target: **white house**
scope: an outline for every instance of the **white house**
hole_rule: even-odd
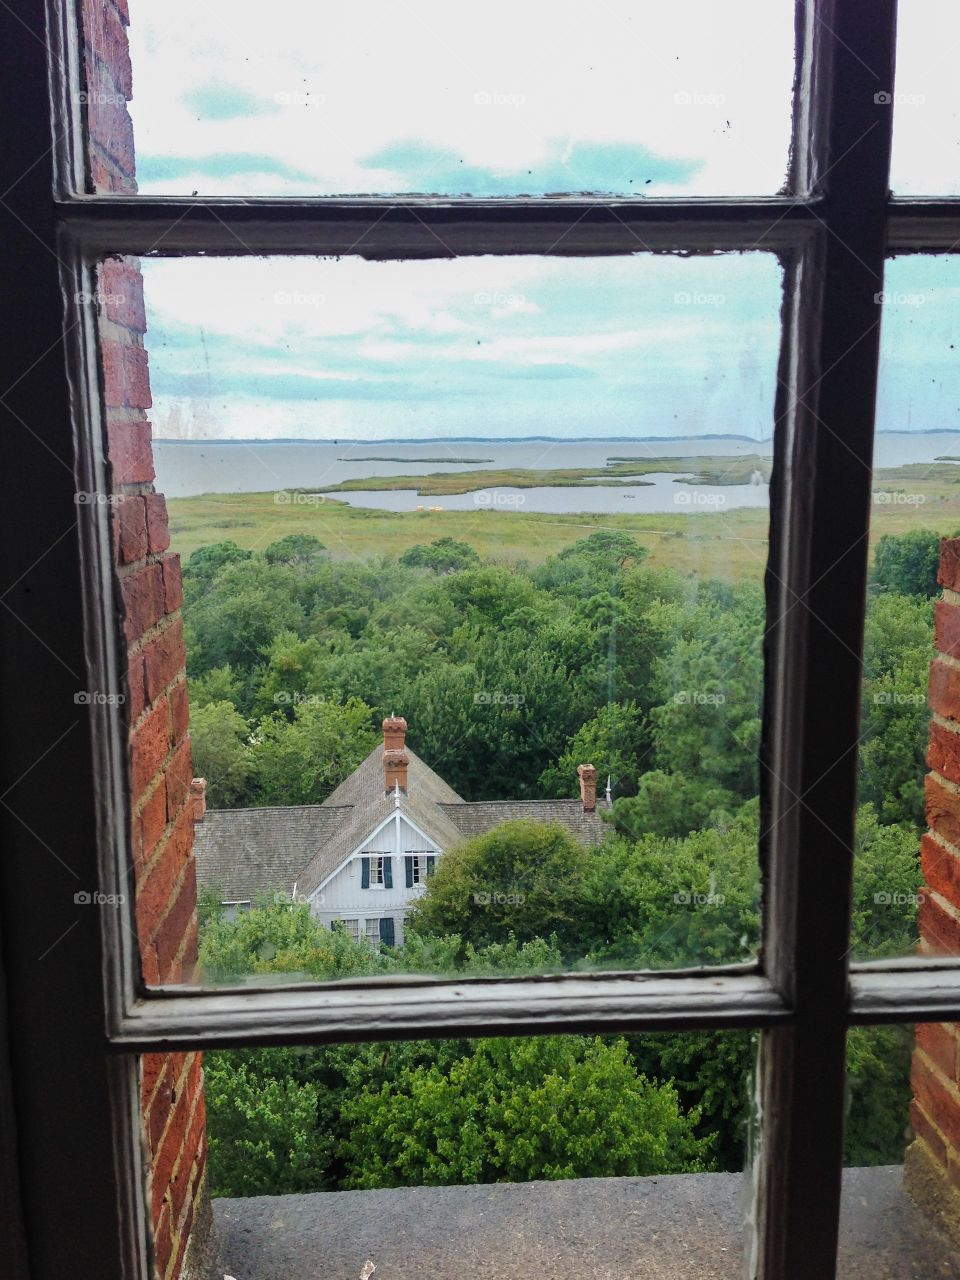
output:
[[[309,902],[313,915],[330,924],[340,920],[355,937],[402,946],[405,915],[445,850],[506,821],[522,818],[561,823],[586,845],[598,842],[605,828],[596,808],[596,770],[591,764],[578,767],[580,798],[568,800],[466,802],[406,745],[407,721],[391,715],[383,723],[384,742],[320,805],[207,811],[202,780],[195,780],[195,851],[199,885],[215,889],[230,915],[250,906],[264,895]]]

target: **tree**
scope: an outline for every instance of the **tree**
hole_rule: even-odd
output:
[[[931,597],[938,595],[937,575],[940,555],[940,533],[926,529],[915,529],[902,534],[888,534],[881,536],[876,545],[871,576],[871,585],[876,592]]]
[[[918,943],[917,917],[922,883],[919,855],[919,832],[908,825],[880,825],[873,804],[864,804],[858,809],[854,863],[852,929],[853,953],[857,959],[873,959],[910,954]]]
[[[436,1064],[403,1067],[396,1078],[371,1091],[363,1071],[346,1072],[353,1088],[344,1095],[343,1110],[349,1136],[343,1144],[347,1186],[362,1188],[614,1176],[636,1176],[708,1169],[711,1162],[711,1140],[696,1137],[697,1112],[683,1113],[671,1084],[657,1084],[636,1073],[622,1038],[608,1044],[598,1038],[568,1037],[481,1040],[446,1069]]]
[[[294,705],[292,721],[276,711],[261,720],[255,738],[255,781],[257,802],[263,805],[319,804],[365,759],[379,739],[373,729],[371,708],[359,699],[350,697],[345,704],[318,698]]]
[[[524,820],[504,823],[445,852],[428,882],[426,891],[407,915],[411,928],[422,934],[455,934],[478,949],[513,939],[520,943],[556,935],[561,951],[565,953],[577,942],[578,910],[587,858],[586,850],[561,825]]]
[[[730,791],[714,784],[707,778],[688,778],[682,773],[669,774],[661,770],[652,770],[640,777],[636,795],[615,799],[613,807],[613,819],[617,831],[636,840],[645,834],[682,838],[694,831],[713,826],[728,820],[738,807],[738,798]]]
[[[323,543],[311,533],[291,533],[268,545],[263,552],[264,559],[271,564],[282,564],[292,567],[308,567],[318,560],[326,549]]]
[[[539,775],[543,795],[561,798],[576,794],[578,789],[576,768],[579,764],[593,763],[597,769],[601,788],[609,775],[616,795],[629,794],[636,790],[641,759],[646,741],[646,724],[637,704],[631,701],[624,704],[607,703],[569,739],[560,757]]]
[[[458,571],[479,563],[480,559],[476,552],[469,544],[448,537],[444,537],[427,544],[416,544],[407,549],[399,558],[399,563],[407,567],[426,568],[438,573],[448,573]]]
[[[184,564],[184,576],[188,586],[192,582],[208,585],[227,565],[252,560],[253,552],[241,548],[229,539],[220,542],[199,547],[193,552]]]
[[[248,742],[249,726],[230,701],[221,700],[192,707],[190,722],[194,772],[207,780],[207,803],[213,808],[232,808],[249,799],[249,784],[254,771],[254,758]]]
[[[287,631],[303,634],[305,625],[302,597],[305,593],[304,579],[297,572],[285,565],[271,565],[258,559],[228,563],[206,584],[194,583],[185,599],[188,639],[188,667],[192,676],[228,663],[237,671],[248,672],[259,663],[264,651],[278,632]]]

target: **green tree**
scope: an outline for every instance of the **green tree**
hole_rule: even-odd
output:
[[[407,549],[399,558],[399,563],[404,566],[418,568],[427,568],[437,573],[448,573],[458,571],[479,563],[480,559],[475,550],[467,543],[448,537],[444,537],[427,544],[416,544]]]
[[[282,564],[292,567],[307,567],[312,565],[322,556],[326,549],[323,543],[313,535],[306,533],[291,533],[265,547],[263,553],[264,559],[271,564]]]
[[[422,934],[458,934],[464,943],[481,948],[515,939],[519,944],[556,935],[562,952],[574,945],[578,928],[578,908],[588,853],[562,825],[525,820],[504,823],[445,852],[428,882],[426,890],[407,915],[412,929]]]
[[[397,1077],[372,1091],[362,1070],[346,1073],[354,1088],[344,1095],[343,1110],[349,1135],[343,1145],[347,1185],[360,1188],[612,1176],[636,1176],[708,1169],[711,1164],[711,1141],[696,1137],[697,1112],[683,1113],[672,1085],[654,1083],[636,1074],[623,1039],[606,1045],[600,1038],[570,1037],[482,1040],[446,1069],[434,1064],[402,1068]]]
[[[646,725],[643,716],[635,701],[623,704],[607,703],[569,739],[560,757],[539,775],[543,795],[560,798],[578,794],[577,765],[587,763],[593,763],[598,771],[598,784],[601,789],[609,775],[615,794],[629,794],[636,790],[641,759],[646,743]]]
[[[919,833],[909,825],[881,825],[873,805],[867,804],[859,807],[857,815],[853,886],[852,938],[854,953],[858,959],[872,959],[909,954],[918,943],[917,917],[922,881],[919,857]]]
[[[938,595],[937,575],[940,555],[940,533],[926,529],[915,529],[901,534],[886,534],[880,537],[875,547],[870,582],[876,592],[931,597]]]
[[[319,699],[295,704],[291,721],[278,711],[262,719],[257,730],[254,748],[256,798],[260,805],[292,805],[320,803],[359,766],[376,744],[379,736],[373,731],[370,707],[358,699],[351,698],[345,704]]]
[[[192,581],[207,586],[227,565],[252,560],[253,552],[241,548],[229,539],[220,542],[199,547],[193,552],[184,564],[184,574],[188,587]]]
[[[216,701],[192,707],[190,721],[194,773],[207,780],[207,803],[213,808],[229,808],[238,806],[249,799],[249,786],[255,768],[253,752],[248,742],[249,726],[230,701]]]

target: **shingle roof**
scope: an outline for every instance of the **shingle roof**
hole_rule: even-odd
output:
[[[585,845],[597,844],[609,829],[598,812],[584,813],[580,800],[552,800],[526,801],[497,801],[445,803],[440,806],[464,838],[469,838],[483,834],[501,823],[524,819],[547,823],[560,823]]]
[[[207,811],[204,820],[196,825],[195,849],[199,884],[217,888],[224,901],[248,901],[270,890],[311,894],[397,808],[394,795],[384,793],[383,748],[380,743],[361,764],[321,805]],[[521,819],[560,823],[584,844],[598,843],[607,829],[598,813],[584,814],[579,800],[507,801],[466,802],[409,748],[405,748],[409,758],[407,794],[400,797],[400,811],[444,851],[465,838],[481,835],[502,822]]]

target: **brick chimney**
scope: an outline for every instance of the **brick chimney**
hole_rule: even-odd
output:
[[[398,785],[402,792],[407,792],[409,757],[405,750],[405,737],[408,724],[404,718],[391,715],[383,721],[384,748],[383,755],[385,786],[385,793],[392,793]]]
[[[203,822],[206,810],[206,780],[202,778],[193,778],[190,785],[190,801],[192,808],[193,823]]]
[[[580,764],[577,769],[579,779],[581,804],[584,813],[593,813],[596,808],[596,795],[597,769],[591,764]]]

